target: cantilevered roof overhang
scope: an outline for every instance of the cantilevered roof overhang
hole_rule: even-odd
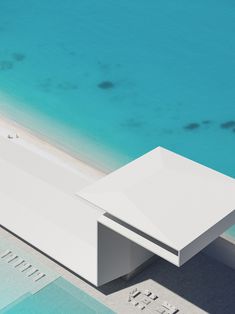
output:
[[[78,195],[106,212],[99,219],[100,223],[117,232],[176,265],[180,266],[219,236],[227,229],[235,223],[235,180],[229,177],[163,148],[159,147],[152,151],[81,190]]]

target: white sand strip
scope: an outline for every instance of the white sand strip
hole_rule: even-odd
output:
[[[106,174],[80,160],[73,157],[36,136],[32,134],[29,130],[4,117],[0,116],[0,150],[1,158],[13,163],[18,167],[40,178],[57,187],[62,188],[65,192],[74,193],[85,185],[90,183],[100,178]]]

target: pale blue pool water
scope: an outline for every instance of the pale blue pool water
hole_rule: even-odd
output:
[[[114,314],[114,312],[108,308],[91,297],[83,291],[77,288],[62,278],[59,278],[35,294],[27,294],[19,299],[15,302],[1,311],[0,312],[2,314],[70,314]]]
[[[195,1],[175,0],[118,0],[69,0],[65,1],[51,0],[9,0],[0,2],[0,84],[1,100],[10,99],[7,103],[0,105],[0,111],[13,118],[74,154],[92,159],[88,155],[93,151],[92,161],[102,164],[98,151],[105,151],[105,156],[113,156],[104,163],[112,168],[123,164],[160,145],[186,156],[231,176],[235,177],[235,15],[235,2],[230,0],[199,0]],[[103,89],[98,86],[103,81],[113,82],[111,88]],[[80,140],[81,135],[89,144],[89,150]],[[235,227],[229,231],[231,235],[235,235]]]
[[[39,261],[38,256],[34,255],[23,248],[14,238],[10,237],[5,233],[0,233],[0,256],[9,249],[15,254],[28,262],[45,275],[41,280],[34,282],[35,275],[28,277],[27,272],[22,272],[10,262],[7,258],[0,258],[0,314],[96,314],[115,314],[112,310],[85,292],[64,279],[57,270],[50,267],[45,262]]]

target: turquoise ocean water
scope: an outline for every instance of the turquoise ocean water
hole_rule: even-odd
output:
[[[68,151],[102,167],[113,169],[160,145],[231,176],[235,177],[235,7],[234,0],[199,0],[195,1],[153,0],[101,0],[69,0],[65,1],[51,0],[9,0],[0,2],[0,112],[14,119]],[[228,232],[235,237],[235,227]]]

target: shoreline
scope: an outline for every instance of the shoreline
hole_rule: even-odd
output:
[[[5,116],[0,112],[0,136],[6,138],[10,135],[14,136],[17,134],[19,137],[22,146],[26,146],[34,151],[37,150],[41,153],[45,153],[45,155],[49,156],[75,170],[81,171],[86,173],[92,176],[98,177],[102,177],[109,172],[107,171],[101,170],[98,166],[96,167],[87,163],[78,157],[76,157],[55,145],[44,139],[43,136],[34,133],[34,132],[15,121]]]
[[[101,178],[109,173],[110,169],[105,170],[98,166],[92,165],[95,163],[89,162],[85,162],[84,159],[80,158],[74,154],[68,152],[62,148],[46,139],[43,135],[41,137],[39,134],[20,124],[14,120],[6,116],[0,112],[0,137],[7,138],[8,134],[12,134],[14,136],[18,134],[20,141],[18,139],[17,143],[37,153],[42,154],[48,158],[52,159],[56,162],[62,164],[67,167],[75,171],[79,171],[79,172],[94,178]],[[226,232],[220,236],[235,245],[235,238]]]
[[[75,136],[74,134],[70,134],[70,129],[47,116],[44,116],[39,113],[32,113],[24,111],[23,115],[20,107],[21,101],[12,98],[4,94],[0,90],[0,119],[9,127],[19,129],[27,136],[33,137],[35,141],[39,140],[40,142],[45,144],[51,148],[56,148],[56,152],[62,152],[63,154],[81,162],[89,167],[93,168],[104,174],[107,174],[121,167],[132,160],[130,158],[117,151],[108,149],[102,142],[96,142],[96,140],[89,136],[81,132]],[[82,149],[76,149],[76,147],[82,147]],[[13,105],[16,101],[17,107]],[[57,129],[60,131],[58,135]],[[64,137],[62,141],[60,137]],[[10,110],[14,108],[12,112]]]
[[[14,145],[16,145],[15,152],[17,155],[17,144],[21,147],[29,150],[36,154],[42,155],[51,161],[61,165],[73,171],[73,174],[66,179],[66,192],[74,195],[78,189],[77,179],[71,186],[67,186],[70,181],[71,177],[79,178],[78,173],[82,179],[87,179],[91,182],[99,179],[105,176],[106,173],[101,171],[97,168],[93,167],[86,163],[70,155],[33,134],[28,129],[5,117],[0,114],[0,140],[5,143],[9,134],[14,138],[8,140],[10,141],[15,141]],[[224,233],[208,246],[204,251],[206,254],[224,264],[235,269],[234,260],[234,251],[235,239],[226,233]],[[49,182],[53,182],[53,186],[58,186],[53,179]],[[59,188],[63,189],[63,192],[65,192],[64,186],[60,184]],[[16,139],[16,133],[20,137]],[[29,167],[27,163],[25,167]]]

